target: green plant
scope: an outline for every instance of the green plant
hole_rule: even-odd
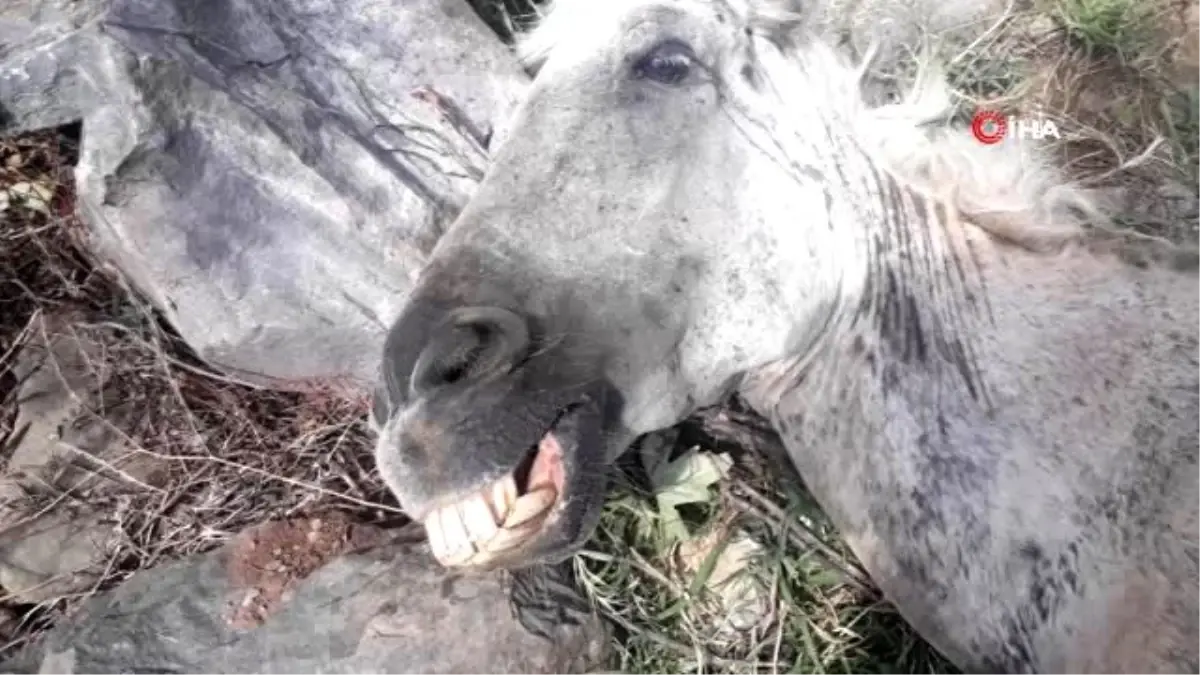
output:
[[[1144,0],[1056,0],[1052,15],[1062,26],[1070,38],[1091,55],[1115,55],[1124,63],[1132,63],[1147,56],[1150,51],[1154,36],[1155,3]]]

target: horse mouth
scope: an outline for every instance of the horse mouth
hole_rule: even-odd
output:
[[[537,543],[559,517],[565,504],[566,474],[564,463],[564,440],[558,432],[559,427],[574,411],[569,407],[556,420],[516,467],[502,477],[467,497],[435,509],[423,521],[434,558],[445,567],[494,567],[518,558]]]

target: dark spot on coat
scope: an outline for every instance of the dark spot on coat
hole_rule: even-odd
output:
[[[751,64],[745,63],[740,70],[740,74],[744,81],[752,88],[756,90],[760,89],[760,81],[755,70]]]
[[[874,264],[868,271],[863,298],[855,312],[853,322],[869,322],[880,336],[882,351],[879,356],[886,365],[881,369],[881,383],[886,394],[895,390],[896,376],[891,369],[900,366],[915,367],[930,371],[947,367],[955,374],[971,399],[978,400],[982,394],[979,371],[962,337],[947,326],[942,316],[957,311],[953,305],[950,312],[935,312],[931,306],[935,302],[955,304],[954,298],[936,299],[928,289],[917,291],[919,287],[911,283],[909,277],[927,275],[931,271],[924,269],[908,269],[916,263],[901,256],[901,262]],[[870,255],[883,257],[889,245],[877,236]]]
[[[1029,579],[1026,596],[1016,610],[1004,617],[1002,621],[1006,634],[1002,655],[998,656],[996,672],[1028,672],[1037,670],[1037,663],[1028,648],[1042,627],[1053,622],[1070,596],[1078,595],[1083,588],[1078,572],[1078,559],[1079,547],[1077,542],[1069,542],[1055,553],[1048,553],[1043,545],[1033,541],[1026,541],[1019,549],[1020,559],[1028,563]]]
[[[305,109],[302,113],[302,120],[304,128],[306,132],[315,136],[322,133],[326,118],[316,110],[311,109]],[[393,127],[388,127],[389,130],[393,130],[399,133],[403,133]]]
[[[851,353],[855,356],[860,356],[866,353],[866,345],[864,340],[861,335],[857,335],[854,339],[851,345]]]

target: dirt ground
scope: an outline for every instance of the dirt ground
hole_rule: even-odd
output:
[[[299,582],[337,556],[368,549],[382,542],[385,537],[379,528],[357,524],[346,513],[335,513],[326,518],[301,518],[263,523],[238,534],[232,541],[228,551],[228,574],[240,597],[235,600],[228,621],[234,628],[251,628],[261,624],[285,599],[285,594]]]

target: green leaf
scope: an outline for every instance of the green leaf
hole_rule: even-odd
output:
[[[817,567],[809,572],[807,581],[812,585],[819,588],[828,590],[839,586],[842,582],[841,576],[835,572],[827,568],[821,567]]]
[[[708,503],[713,498],[708,488],[717,483],[727,474],[732,462],[730,457],[709,452],[701,452],[693,448],[675,460],[661,462],[654,470],[651,477],[655,490],[656,500],[661,519],[661,529],[669,541],[683,541],[691,537],[676,507],[694,503]]]

